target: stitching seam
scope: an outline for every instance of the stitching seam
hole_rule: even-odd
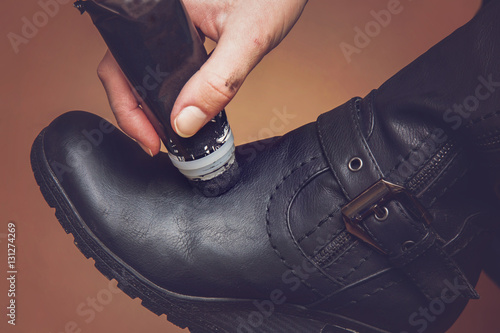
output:
[[[309,237],[313,234],[330,219],[334,217],[335,215],[339,213],[339,208],[337,208],[329,214],[319,222],[316,226],[311,229],[306,233],[302,236],[298,238],[297,243],[300,243]],[[337,235],[342,231],[340,231],[335,234]]]
[[[303,162],[295,168],[291,170],[289,174],[283,177],[281,181],[275,188],[273,194],[269,198],[268,204],[266,210],[266,229],[269,239],[271,246],[284,265],[298,278],[300,282],[314,293],[321,297],[325,297],[320,291],[313,287],[298,275],[293,267],[288,264],[286,260],[281,254],[276,245],[274,244],[270,226],[270,209],[271,203],[274,197],[274,195],[279,188],[285,181],[288,178],[294,173],[305,165],[309,163],[318,158],[318,156],[315,156]]]
[[[476,124],[489,118],[495,117],[500,115],[500,110],[497,110],[497,111],[489,113],[477,119],[473,120],[468,124],[467,123],[466,128],[469,128]]]

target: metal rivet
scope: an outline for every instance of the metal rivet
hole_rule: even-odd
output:
[[[381,207],[376,210],[374,215],[376,220],[380,221],[384,221],[388,218],[389,212],[389,210],[385,207]]]
[[[363,166],[363,161],[358,157],[354,157],[349,161],[348,166],[349,170],[355,172],[359,171]]]
[[[410,240],[405,242],[402,245],[402,250],[405,251],[409,250],[411,248],[415,245],[415,242]]]

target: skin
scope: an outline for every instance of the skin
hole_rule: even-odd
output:
[[[172,127],[182,136],[187,137],[192,135],[217,114],[232,100],[248,75],[263,58],[284,39],[300,16],[308,0],[183,0],[184,4],[193,22],[200,32],[202,38],[209,38],[218,43],[211,56],[201,68],[184,86],[176,101],[171,114]],[[138,143],[152,157],[160,151],[160,139],[143,112],[129,84],[112,55],[108,50],[98,67],[98,75],[106,91],[113,112],[121,129]],[[194,106],[202,111],[191,122],[182,121],[178,117],[183,108]],[[185,129],[189,128],[193,133],[189,131],[179,131],[178,128]]]

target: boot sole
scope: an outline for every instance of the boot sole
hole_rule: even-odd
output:
[[[133,299],[140,298],[143,306],[159,316],[165,313],[168,321],[181,328],[188,328],[191,333],[234,332],[249,333],[253,332],[272,333],[335,333],[352,332],[375,333],[388,332],[339,315],[310,310],[302,306],[280,305],[266,312],[260,311],[254,305],[254,300],[245,300],[195,297],[178,294],[154,285],[115,255],[95,236],[82,220],[52,170],[44,152],[43,141],[44,129],[35,140],[30,155],[32,168],[37,183],[43,196],[50,207],[55,208],[55,215],[67,234],[73,234],[75,244],[87,259],[93,258],[96,267],[106,278],[116,280],[120,289]]]

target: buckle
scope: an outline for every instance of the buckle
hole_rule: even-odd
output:
[[[374,184],[347,204],[341,209],[347,231],[358,238],[370,245],[382,253],[387,254],[376,243],[373,239],[363,228],[360,224],[366,218],[374,214],[379,221],[386,220],[389,211],[384,206],[384,204],[398,197],[403,202],[411,204],[414,212],[424,219],[429,226],[431,222],[431,216],[418,200],[402,186],[394,184],[383,179],[381,179]]]

